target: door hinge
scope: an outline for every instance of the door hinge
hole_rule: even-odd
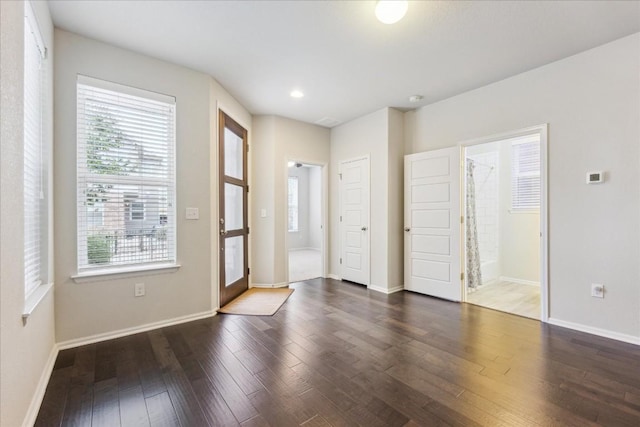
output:
[[[250,234],[250,227],[247,227],[247,234]]]
[[[340,222],[342,222],[342,215],[340,215]]]
[[[251,145],[247,144],[246,148],[247,154],[250,150],[250,146]]]
[[[340,258],[340,264],[342,264],[342,258]]]
[[[464,272],[461,272],[460,276],[460,280],[463,281],[464,279]]]
[[[250,190],[250,186],[248,184],[246,187],[247,192],[248,194]]]
[[[247,275],[250,275],[250,269],[248,266],[247,271]]]
[[[464,218],[462,215],[460,218],[460,223],[463,224],[464,222]]]
[[[342,173],[337,174],[339,175],[339,179],[342,180]]]

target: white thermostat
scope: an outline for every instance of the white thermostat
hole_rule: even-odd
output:
[[[586,183],[589,184],[601,183],[604,182],[604,172],[602,171],[591,171],[593,172],[588,172],[586,175]]]

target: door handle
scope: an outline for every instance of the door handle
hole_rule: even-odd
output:
[[[405,227],[404,230],[405,232],[409,232],[411,229],[409,227]]]
[[[366,231],[368,228],[365,226],[364,225],[361,229],[362,231]]]

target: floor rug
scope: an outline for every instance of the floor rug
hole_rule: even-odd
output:
[[[218,310],[219,313],[235,314],[242,315],[259,315],[270,316],[276,313],[281,306],[283,305],[294,290],[287,288],[277,288],[273,289],[261,288],[251,288]]]

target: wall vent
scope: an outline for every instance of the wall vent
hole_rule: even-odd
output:
[[[335,126],[339,124],[340,122],[339,120],[331,117],[325,117],[315,122],[317,125],[330,128]]]

